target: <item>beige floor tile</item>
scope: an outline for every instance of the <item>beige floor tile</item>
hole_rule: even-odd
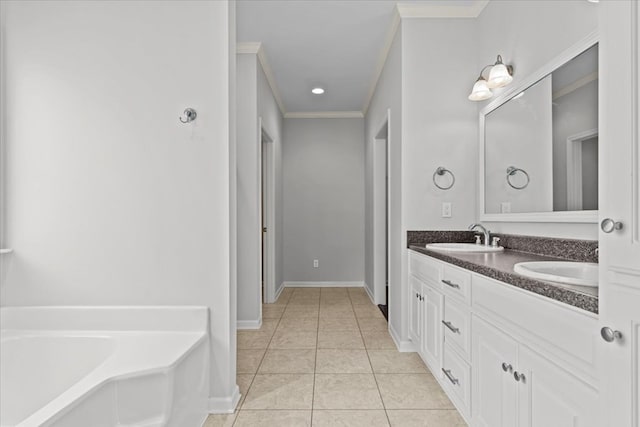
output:
[[[372,305],[372,301],[371,300],[367,294],[350,294],[350,298],[353,305]]]
[[[317,350],[315,373],[345,373],[349,374],[354,373],[371,373],[372,371],[368,356],[365,350],[322,349],[321,349]]]
[[[351,308],[351,302],[347,296],[343,297],[337,298],[329,298],[321,297],[320,302],[320,307],[334,307],[347,307]]]
[[[355,314],[351,306],[343,306],[321,306],[320,311],[319,318],[333,318],[337,319],[346,318],[355,318]]]
[[[312,409],[314,375],[310,374],[258,374],[255,377],[241,409]]]
[[[286,307],[286,304],[264,304],[262,308],[262,315],[263,319],[279,319],[282,315]]]
[[[388,410],[387,413],[392,427],[468,427],[456,410]]]
[[[362,331],[362,335],[367,349],[391,349],[398,350],[390,334],[386,331]]]
[[[378,384],[384,403],[385,409],[453,409],[453,406],[436,381],[431,374],[376,374]]]
[[[348,289],[347,287],[347,292],[351,295],[359,295],[368,296],[364,287],[349,287]]]
[[[236,413],[232,414],[223,414],[209,415],[206,420],[202,427],[232,427],[236,419]]]
[[[314,401],[314,409],[383,409],[383,407],[374,376],[371,374],[316,374],[315,378]]]
[[[348,296],[348,288],[342,287],[327,287],[321,289],[321,295],[343,295]]]
[[[275,330],[279,324],[280,320],[278,319],[263,319],[261,327],[258,331],[267,332],[274,332]]]
[[[317,318],[319,314],[319,306],[293,305],[288,305],[283,314],[282,319],[295,318]]]
[[[257,371],[260,364],[265,353],[265,349],[237,349],[237,373],[242,374],[255,374]]]
[[[356,330],[338,331],[332,330],[319,330],[318,335],[318,349],[364,349],[365,347],[360,332]]]
[[[320,301],[320,297],[297,297],[293,296],[289,301],[288,303],[288,307],[291,306],[295,305],[310,306],[315,306],[319,305]]]
[[[314,331],[318,329],[318,317],[310,317],[308,318],[285,318],[281,319],[278,326],[278,330],[284,329],[291,330],[309,330]]]
[[[315,366],[316,350],[312,349],[307,350],[289,349],[282,350],[278,349],[269,349],[266,354],[259,369],[259,373],[314,373]]]
[[[241,406],[245,398],[255,375],[251,374],[238,374],[236,378],[237,383],[240,389],[241,397],[238,407],[242,407]]]
[[[386,414],[384,410],[315,410],[313,413],[313,427],[388,427],[389,425]]]
[[[317,331],[306,331],[284,330],[277,330],[273,337],[273,338],[269,347],[276,349],[311,349],[316,348],[317,338]]]
[[[311,426],[311,410],[304,411],[296,410],[298,411],[275,410],[263,411],[241,410],[234,426],[237,427],[306,427]]]
[[[321,317],[319,320],[319,330],[344,331],[359,331],[359,327],[355,317],[343,318]]]
[[[237,349],[263,349],[267,348],[271,340],[273,333],[268,331],[265,332],[261,331],[237,331]]]
[[[416,353],[401,353],[396,350],[368,350],[369,356],[374,373],[428,373],[427,369],[419,355]]]
[[[364,318],[358,319],[358,323],[361,331],[388,331],[388,324],[384,317],[378,318]]]
[[[382,313],[378,307],[370,304],[368,305],[354,305],[353,307],[355,314],[357,318],[380,318],[384,319]]]

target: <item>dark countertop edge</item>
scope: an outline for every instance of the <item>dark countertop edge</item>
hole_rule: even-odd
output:
[[[460,259],[440,252],[432,251],[420,246],[410,245],[409,249],[471,271],[493,279],[560,302],[595,314],[599,314],[598,297],[584,294],[565,288],[560,287],[549,283],[528,278],[514,273],[510,273]]]

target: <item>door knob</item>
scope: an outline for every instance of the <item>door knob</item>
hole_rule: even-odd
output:
[[[601,230],[606,233],[610,233],[614,231],[615,230],[620,230],[623,228],[623,224],[620,222],[614,221],[614,220],[610,218],[605,218],[607,219],[603,219],[600,225],[601,226]]]
[[[621,340],[622,338],[622,334],[620,331],[614,330],[609,327],[603,327],[600,332],[603,339],[607,342],[612,342],[616,340]]]

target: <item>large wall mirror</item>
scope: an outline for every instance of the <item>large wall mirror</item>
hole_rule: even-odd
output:
[[[598,198],[598,45],[593,39],[565,53],[542,70],[485,107],[480,114],[480,142],[481,219],[487,221],[597,222]]]

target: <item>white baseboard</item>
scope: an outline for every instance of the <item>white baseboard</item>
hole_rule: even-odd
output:
[[[240,330],[249,330],[260,329],[262,325],[262,319],[258,319],[256,320],[238,320],[237,323],[237,329]]]
[[[211,414],[230,414],[234,412],[240,400],[241,395],[240,394],[239,387],[236,385],[234,390],[231,396],[223,397],[209,397],[208,402],[208,412]]]
[[[279,289],[276,290],[275,298],[273,302],[276,303],[278,300],[281,294],[285,287],[284,281],[280,286]]]
[[[307,281],[295,282],[283,282],[283,287],[365,287],[364,282],[352,281]]]
[[[374,295],[372,294],[370,290],[366,284],[365,282],[364,284],[364,288],[371,301],[374,305],[377,305],[375,301]]]
[[[414,344],[411,340],[401,340],[398,333],[395,330],[389,321],[389,332],[399,352],[416,352],[417,350]]]

